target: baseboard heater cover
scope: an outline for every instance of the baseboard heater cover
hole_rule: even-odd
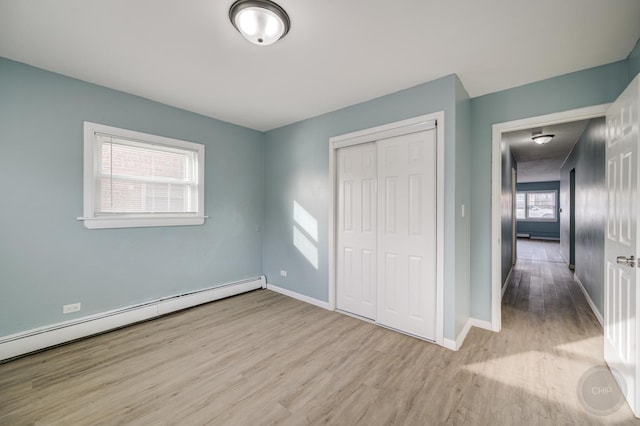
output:
[[[30,330],[11,335],[0,337],[0,361],[5,360],[64,343],[154,318],[173,312],[257,289],[266,288],[266,279],[264,275],[259,277],[226,284],[210,288],[173,296],[80,318]]]

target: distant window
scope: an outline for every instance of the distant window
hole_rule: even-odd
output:
[[[526,203],[525,199],[526,197],[526,193],[520,192],[519,191],[516,195],[516,217],[518,220],[522,220],[526,219]]]
[[[529,191],[525,192],[518,192],[516,195],[516,216],[517,220],[537,221],[557,221],[557,191]]]
[[[204,223],[204,145],[86,122],[84,126],[84,218],[86,228],[112,228],[187,225],[198,225]]]

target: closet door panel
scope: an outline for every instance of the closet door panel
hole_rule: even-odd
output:
[[[436,285],[436,150],[435,129],[378,141],[378,181],[380,185],[378,205],[379,224],[377,237],[378,257],[378,288],[377,321],[386,326],[429,339],[435,339]]]
[[[377,219],[378,204],[376,191],[377,167],[377,155],[376,144],[372,142],[339,149],[337,155],[338,192],[337,207],[337,241],[336,260],[337,272],[336,276],[337,292],[336,304],[338,309],[371,319],[376,319],[377,263],[377,254],[376,250],[378,226]]]

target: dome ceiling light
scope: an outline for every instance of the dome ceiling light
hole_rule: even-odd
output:
[[[290,28],[290,20],[285,10],[275,3],[268,0],[237,0],[231,6],[229,12],[230,19],[235,28],[249,41],[254,44],[264,46],[272,44],[285,36],[288,32]]]
[[[555,135],[553,134],[542,134],[542,132],[538,132],[540,133],[536,133],[532,134],[532,138],[531,138],[536,144],[543,145],[548,143],[552,140]]]

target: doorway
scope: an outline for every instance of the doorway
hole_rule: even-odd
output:
[[[574,167],[570,172],[569,179],[569,197],[570,201],[569,222],[569,267],[571,270],[575,270],[575,243],[576,231],[575,227],[576,199],[576,186],[575,184],[576,172]]]
[[[511,205],[512,225],[512,242],[511,246],[512,250],[511,262],[511,266],[515,266],[517,259],[517,244],[515,243],[517,240],[517,214],[516,209],[517,187],[517,173],[516,169],[512,166],[511,173],[511,196],[510,201]]]
[[[535,117],[497,124],[493,125],[492,134],[492,216],[491,233],[492,237],[491,252],[491,322],[493,331],[500,331],[501,327],[502,299],[502,245],[501,236],[502,232],[501,221],[502,191],[502,141],[504,133],[532,128],[565,123],[605,116],[609,104],[601,105]]]

